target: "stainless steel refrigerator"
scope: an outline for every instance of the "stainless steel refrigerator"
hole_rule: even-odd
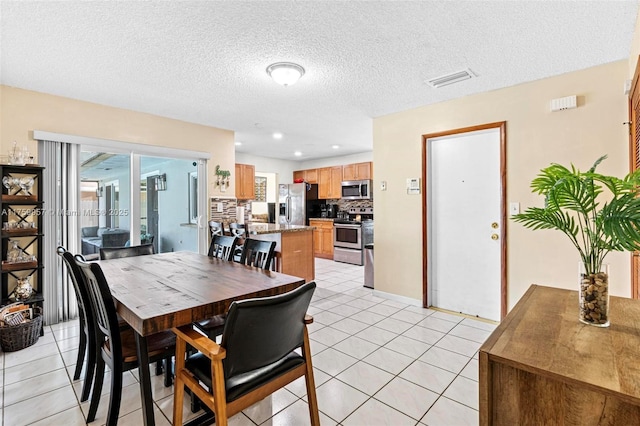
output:
[[[307,225],[309,217],[314,217],[315,211],[319,209],[319,205],[321,201],[317,200],[317,185],[304,183],[297,183],[293,184],[283,184],[279,185],[279,211],[278,224]]]

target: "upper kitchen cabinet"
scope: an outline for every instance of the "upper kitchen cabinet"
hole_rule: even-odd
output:
[[[341,197],[341,186],[343,171],[341,166],[336,166],[332,167],[322,168],[318,169],[318,199],[337,199]]]
[[[236,182],[236,198],[243,200],[251,200],[255,198],[255,166],[243,164],[235,164]]]
[[[314,184],[318,184],[318,169],[310,169],[308,170],[304,170],[294,171],[293,174],[294,183],[297,179],[301,179],[306,182]]]
[[[372,162],[364,162],[362,163],[357,163],[345,165],[343,167],[343,181],[365,180],[373,179],[373,169]]]

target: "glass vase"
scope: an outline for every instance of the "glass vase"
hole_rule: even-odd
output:
[[[588,274],[583,263],[579,261],[579,289],[578,293],[579,299],[579,320],[583,323],[600,327],[607,327],[610,325],[609,318],[609,264],[603,264],[600,272]]]

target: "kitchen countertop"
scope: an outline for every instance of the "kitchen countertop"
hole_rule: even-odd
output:
[[[252,223],[247,225],[249,234],[260,234],[283,233],[296,232],[311,231],[315,229],[315,227],[298,225],[285,225],[269,223]]]
[[[309,218],[310,221],[322,221],[333,222],[334,220],[334,218]]]

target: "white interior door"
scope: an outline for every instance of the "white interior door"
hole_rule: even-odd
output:
[[[436,307],[493,320],[500,321],[501,295],[501,211],[500,139],[500,129],[496,128],[427,139],[428,165],[427,213],[428,223],[428,287],[430,291],[430,304]]]

